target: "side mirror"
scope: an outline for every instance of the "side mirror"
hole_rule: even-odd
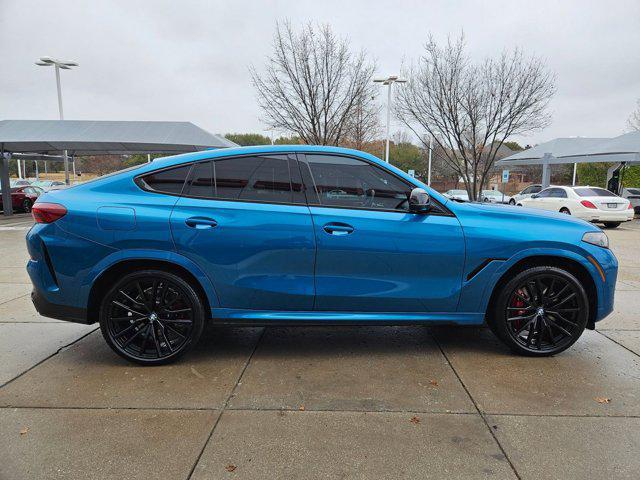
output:
[[[411,192],[409,199],[409,208],[412,213],[427,213],[430,209],[430,196],[424,189],[420,188],[414,188]]]
[[[531,197],[533,199],[537,198],[540,196],[537,194],[532,194]]]

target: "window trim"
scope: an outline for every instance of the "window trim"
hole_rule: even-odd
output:
[[[439,211],[431,211],[425,214],[391,209],[381,209],[361,207],[321,205],[309,203],[307,192],[309,188],[301,171],[301,164],[304,163],[309,170],[314,183],[313,188],[315,192],[315,184],[306,155],[315,155],[313,153],[290,151],[263,153],[257,153],[217,157],[210,157],[161,168],[140,174],[134,177],[134,183],[144,191],[157,194],[211,201],[261,204],[284,205],[302,207],[313,207],[371,211],[378,212],[388,212],[401,214],[422,215],[431,215],[455,217],[454,213],[443,204],[431,196],[431,201],[435,203]],[[268,156],[272,155],[285,156],[293,156],[295,161],[298,166],[302,183],[304,188],[305,203],[280,202],[268,201],[234,199],[208,198],[184,194],[185,187],[194,165],[208,161],[229,160],[257,156]],[[148,187],[143,177],[147,175],[185,166],[190,166],[188,173],[180,193],[161,192]],[[412,189],[419,188],[393,172],[384,168],[369,160],[358,156],[338,153],[318,153],[318,155],[328,155],[349,158],[367,163],[375,168],[381,169]],[[289,171],[290,178],[291,182],[291,171]]]

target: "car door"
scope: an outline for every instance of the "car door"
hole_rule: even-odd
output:
[[[526,202],[526,206],[530,208],[543,209],[549,209],[547,200],[550,193],[550,189],[545,189],[534,195],[536,196],[534,198],[533,194]]]
[[[393,312],[451,312],[456,310],[460,290],[465,251],[462,229],[456,217],[435,201],[433,209],[429,214],[411,214],[408,209],[408,198],[413,185],[372,163],[349,156],[307,154],[301,158],[300,164],[314,225],[317,248],[315,281],[316,287],[315,309],[325,311]]]
[[[311,216],[305,202],[299,170],[294,158],[284,155],[250,155],[231,158],[221,158],[194,164],[181,196],[171,213],[171,227],[177,250],[197,263],[210,278],[218,295],[221,307],[236,309],[271,310],[313,310],[315,242]]]

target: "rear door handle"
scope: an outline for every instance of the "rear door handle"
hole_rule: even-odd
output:
[[[185,220],[186,225],[192,228],[201,229],[208,229],[213,228],[217,226],[217,222],[213,219],[206,217],[191,217]]]
[[[337,236],[342,236],[351,234],[354,230],[354,227],[344,223],[334,222],[323,225],[323,229],[326,233]]]

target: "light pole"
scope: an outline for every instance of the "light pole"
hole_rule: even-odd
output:
[[[392,90],[392,83],[405,83],[407,80],[399,78],[396,74],[396,76],[390,76],[387,78],[379,78],[372,80],[376,83],[381,83],[384,85],[388,86],[387,99],[387,109],[386,132],[386,137],[385,160],[389,164],[389,154],[390,132],[390,122]]]
[[[62,99],[60,76],[60,69],[70,69],[73,67],[78,66],[78,62],[57,60],[50,57],[42,57],[35,63],[39,66],[54,66],[56,78],[59,113],[60,120],[64,120],[63,106]],[[69,164],[67,152],[65,149],[63,157],[64,159],[65,181],[66,185],[70,185],[69,176]]]

